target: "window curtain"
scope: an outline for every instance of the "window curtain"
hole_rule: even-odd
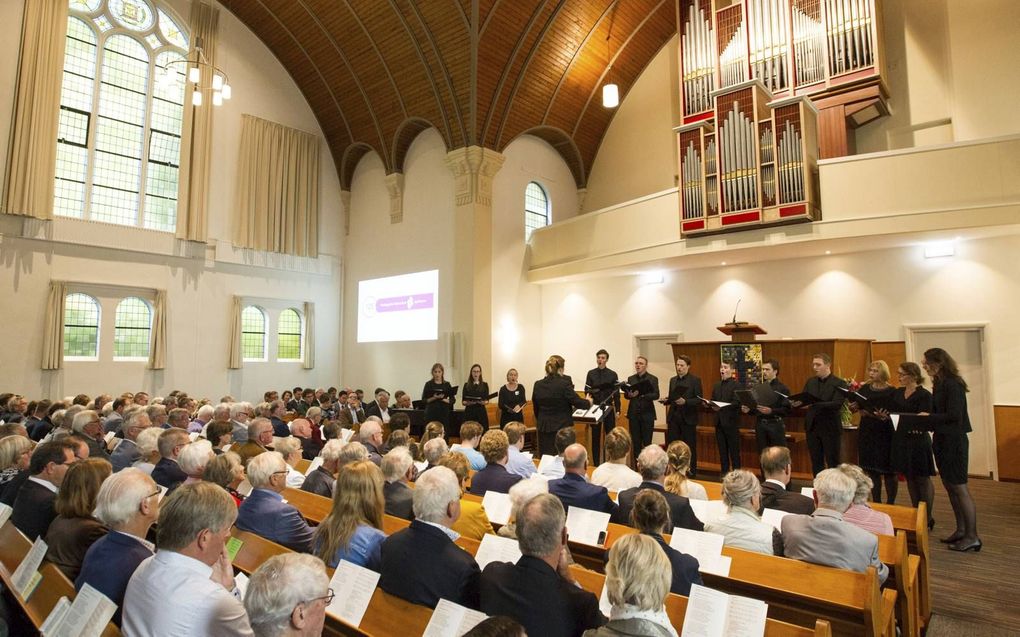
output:
[[[304,302],[305,329],[304,353],[303,362],[303,369],[314,369],[314,350],[315,346],[314,335],[314,303],[310,302]]]
[[[316,136],[249,115],[243,115],[237,181],[237,202],[234,236],[234,246],[307,257],[317,257],[319,141]]]
[[[157,290],[153,305],[153,315],[152,328],[150,334],[150,350],[148,364],[148,369],[160,370],[166,368],[167,338],[167,295],[165,290]]]
[[[203,105],[196,107],[192,105],[193,84],[186,83],[180,152],[180,167],[178,183],[178,207],[176,236],[181,239],[204,242],[207,238],[209,173],[211,159],[213,106],[211,94],[203,94]],[[200,46],[208,64],[215,64],[218,22],[218,9],[200,0],[193,0],[189,19],[190,35],[190,49],[188,59],[195,62],[200,58],[196,48]],[[212,86],[212,70],[208,67],[202,67],[201,86]]]
[[[43,326],[43,348],[41,370],[54,370],[61,369],[63,365],[63,347],[65,300],[67,293],[67,284],[62,281],[51,281]]]
[[[229,352],[228,369],[240,369],[242,365],[241,336],[242,336],[242,301],[240,296],[233,296],[230,317]]]
[[[68,17],[68,2],[59,0],[25,0],[18,74],[5,186],[4,213],[52,220],[59,111]],[[55,369],[61,366],[47,367],[44,360],[44,369]]]

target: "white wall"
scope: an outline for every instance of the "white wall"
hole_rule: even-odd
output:
[[[338,178],[323,138],[320,159],[320,191],[319,260],[305,260],[234,251],[229,244],[241,113],[249,113],[322,136],[321,129],[295,83],[260,40],[227,11],[221,9],[217,63],[230,74],[234,99],[217,109],[214,120],[208,249],[190,253],[194,256],[175,256],[137,251],[147,242],[169,244],[165,234],[91,223],[86,230],[100,233],[113,248],[96,247],[71,238],[56,241],[22,238],[19,218],[0,218],[0,292],[6,300],[0,346],[6,364],[0,366],[0,387],[32,396],[146,390],[158,395],[177,388],[214,399],[227,392],[244,399],[259,399],[266,388],[336,384],[339,374],[340,233],[342,228]],[[140,362],[67,362],[62,371],[46,372],[39,370],[42,344],[41,325],[50,279],[168,290],[169,323],[167,370],[153,373]],[[230,296],[236,294],[260,300],[274,318],[284,306],[308,300],[316,303],[316,367],[305,371],[299,363],[245,363],[243,370],[227,371]],[[0,3],[0,121],[10,121],[14,95],[22,9],[20,1]],[[104,310],[112,313],[119,288],[100,288]],[[189,2],[174,0],[171,5],[186,22]],[[6,147],[10,130],[0,125],[0,144]],[[270,338],[270,355],[275,357],[275,337]],[[0,169],[5,169],[6,153],[0,160]]]

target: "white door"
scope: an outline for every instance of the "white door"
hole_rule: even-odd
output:
[[[908,327],[912,348],[908,353],[920,366],[924,351],[933,347],[940,347],[950,354],[958,364],[960,374],[966,381],[969,388],[967,399],[969,415],[973,430],[969,438],[969,473],[974,476],[987,477],[993,474],[994,436],[989,416],[990,404],[987,391],[988,385],[983,362],[983,327],[951,327]]]
[[[654,335],[635,335],[637,355],[644,356],[648,361],[648,372],[659,379],[660,398],[665,397],[668,391],[670,378],[675,375],[675,365],[673,361],[671,343],[680,340],[678,334],[656,334]],[[660,403],[656,402],[656,427],[665,426],[665,407]],[[653,443],[660,443],[665,441],[663,434],[653,434]],[[620,373],[624,377],[633,374],[633,364],[626,374]]]

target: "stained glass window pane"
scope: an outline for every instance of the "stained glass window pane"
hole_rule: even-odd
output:
[[[178,26],[174,20],[161,10],[158,10],[158,22],[160,31],[162,34],[171,45],[184,49],[188,49],[188,40],[186,36]]]
[[[139,31],[145,31],[152,27],[155,21],[154,11],[143,0],[109,0],[109,9],[115,20],[128,29]]]

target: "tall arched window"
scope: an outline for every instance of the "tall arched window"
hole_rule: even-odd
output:
[[[278,347],[277,360],[301,360],[302,344],[302,317],[296,309],[285,309],[280,313],[278,324]]]
[[[142,299],[135,297],[129,297],[124,299],[118,304],[115,312],[114,353],[114,358],[147,358],[149,354],[149,348],[152,313],[148,304]]]
[[[72,359],[98,359],[99,343],[100,307],[96,299],[91,296],[80,293],[72,293],[65,296],[64,327],[64,357]]]
[[[256,306],[246,306],[242,312],[242,336],[241,346],[242,358],[247,361],[266,361],[266,316],[262,309]]]
[[[525,242],[529,239],[533,230],[548,225],[550,221],[549,210],[549,204],[547,194],[541,185],[534,181],[528,183],[525,193],[525,213],[524,217],[525,231]]]
[[[54,209],[56,215],[169,231],[175,230],[184,86],[183,63],[167,67],[169,61],[185,59],[189,40],[175,19],[146,0],[70,0],[59,122]]]

